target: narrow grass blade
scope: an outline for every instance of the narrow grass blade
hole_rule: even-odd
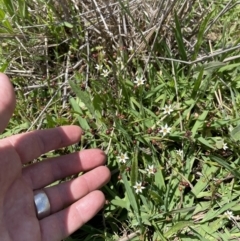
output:
[[[8,12],[12,17],[15,13],[13,2],[12,0],[3,0],[3,2],[5,6],[7,9]]]
[[[205,111],[199,116],[194,125],[191,131],[192,132],[192,136],[194,137],[199,129],[202,128],[202,127],[207,116],[209,111],[205,110],[207,111]]]
[[[235,69],[235,68],[240,66],[240,63],[233,63],[235,64],[230,64],[220,68],[218,71],[219,72],[230,71],[234,69]]]
[[[176,28],[174,29],[175,35],[178,45],[179,52],[183,60],[187,61],[187,56],[183,40],[183,38],[181,30],[181,26],[176,12],[175,13],[175,22]]]
[[[27,18],[27,14],[28,10],[27,11],[26,1],[24,0],[18,0],[18,5],[21,18]]]
[[[197,39],[197,42],[194,49],[194,53],[192,59],[193,60],[195,60],[197,57],[199,53],[200,48],[202,44],[205,30],[208,23],[212,15],[212,13],[208,14],[204,19],[204,20],[200,26],[198,33],[198,35],[196,39]]]
[[[131,188],[127,179],[127,177],[125,173],[122,173],[122,180],[123,180],[127,195],[130,202],[131,207],[132,207],[134,212],[137,217],[137,220],[139,220],[139,210],[137,202],[134,194],[132,188]]]
[[[240,173],[232,168],[227,162],[220,158],[216,156],[212,156],[214,155],[210,156],[210,160],[211,159],[216,162],[223,167],[224,167],[233,174],[236,178],[240,179]]]
[[[138,148],[135,148],[134,155],[132,162],[131,171],[131,182],[132,186],[135,185],[136,181],[137,183],[138,177]]]
[[[214,146],[211,145],[207,140],[202,137],[197,138],[198,141],[204,145],[212,149],[215,149]]]
[[[203,72],[204,74],[204,69],[202,68],[200,72],[196,81],[195,82],[191,97],[193,99],[195,99],[197,95],[199,88],[202,82]]]

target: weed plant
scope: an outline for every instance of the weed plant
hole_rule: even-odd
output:
[[[112,173],[111,182],[103,189],[107,200],[105,208],[95,218],[66,240],[70,241],[85,240],[119,240],[179,241],[198,240],[204,241],[215,240],[240,240],[239,216],[240,212],[240,156],[239,152],[240,130],[240,97],[239,93],[240,85],[240,2],[235,0],[204,1],[186,0],[88,0],[50,1],[34,0],[0,0],[0,71],[7,73],[11,77],[17,96],[17,108],[7,130],[2,134],[1,138],[17,133],[69,124],[80,125],[84,131],[81,142],[77,145],[46,154],[50,156],[58,155],[87,148],[101,148],[108,154],[108,165]]]

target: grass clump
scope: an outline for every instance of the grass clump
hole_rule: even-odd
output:
[[[104,189],[108,201],[104,210],[96,218],[67,240],[211,240],[236,240],[240,237],[239,226],[239,127],[239,87],[239,52],[240,40],[239,24],[236,20],[240,11],[239,2],[222,0],[217,2],[200,1],[144,1],[140,0],[124,1],[39,1],[20,1],[0,0],[1,14],[0,36],[2,40],[0,69],[12,77],[18,99],[18,106],[9,127],[2,137],[28,130],[53,127],[66,124],[78,124],[84,129],[85,133],[80,144],[57,152],[54,155],[84,148],[101,147],[108,155],[108,165],[112,172],[111,182]]]

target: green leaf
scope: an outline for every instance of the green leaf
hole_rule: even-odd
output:
[[[197,182],[192,190],[192,192],[197,198],[199,194],[200,196],[201,194],[201,193],[209,184],[208,180],[212,180],[211,179],[214,173],[216,173],[219,168],[220,167],[212,166],[214,165],[210,166],[209,164],[204,164],[202,170],[203,175]],[[205,160],[204,160],[205,162],[207,161]]]
[[[92,101],[89,95],[86,91],[82,91],[73,81],[69,81],[69,83],[72,89],[76,94],[79,99],[83,102],[89,111],[91,113],[94,118],[95,116],[95,112],[94,108],[92,104]]]
[[[158,95],[160,89],[161,90],[164,86],[164,84],[160,84],[162,85],[158,85],[154,90],[149,91],[145,97],[143,98],[146,99],[147,99],[151,97],[157,93]]]
[[[111,200],[111,203],[116,206],[127,209],[128,210],[130,205],[129,202],[128,202],[125,200],[118,197],[115,197],[115,199]]]
[[[194,86],[191,97],[193,99],[195,99],[197,95],[199,88],[202,82],[203,72],[204,74],[204,69],[202,68],[199,74],[197,79],[194,84]]]
[[[178,233],[181,229],[186,228],[184,227],[194,226],[194,223],[189,221],[182,221],[180,222],[175,225],[163,235],[167,238],[169,238],[173,236],[173,235]]]
[[[175,35],[178,45],[179,52],[183,60],[187,61],[187,56],[183,40],[183,38],[181,30],[181,27],[176,11],[174,16],[175,18],[175,22],[176,28],[174,29]]]
[[[63,25],[68,28],[73,28],[73,25],[71,23],[65,21],[64,20]]]
[[[223,167],[224,167],[233,174],[236,178],[240,179],[240,173],[236,170],[231,167],[226,161],[216,156],[212,156],[214,155],[210,156],[210,160],[211,159],[216,162]]]
[[[199,116],[194,125],[191,131],[192,132],[192,136],[194,137],[199,129],[201,129],[207,116],[209,111],[205,110],[207,111],[205,111]]]
[[[122,173],[122,180],[123,180],[127,195],[130,202],[131,207],[133,208],[134,212],[137,217],[138,222],[139,220],[139,210],[137,202],[135,198],[135,196],[131,187],[130,186],[125,173]]]
[[[90,128],[90,126],[89,126],[87,121],[85,121],[87,120],[81,117],[82,111],[80,107],[79,106],[79,105],[74,98],[70,98],[70,100],[69,100],[72,107],[77,114],[78,114],[77,117],[80,127],[84,130],[89,130]]]
[[[137,183],[138,177],[138,148],[135,148],[134,155],[132,160],[131,173],[131,184],[132,186],[135,185],[136,181]]]
[[[235,68],[240,66],[240,63],[236,63],[234,64],[230,64],[220,68],[218,71],[219,72],[230,71],[234,69],[235,69]]]
[[[211,145],[207,140],[202,137],[197,138],[198,141],[204,145],[212,149],[215,149],[214,146]]]
[[[26,1],[24,0],[18,0],[19,13],[20,13],[21,18],[26,18],[27,17],[28,9],[27,11]]]
[[[15,14],[15,9],[14,8],[13,1],[11,0],[3,0],[3,4],[4,3],[6,8],[7,8],[9,14],[12,16]]]
[[[235,141],[239,141],[240,139],[240,125],[239,125],[233,129],[232,130],[230,134]]]
[[[10,129],[10,130],[5,131],[3,135],[2,133],[0,136],[0,139],[7,137],[11,135],[17,134],[28,129],[30,127],[30,123],[29,122],[25,122],[25,123],[19,125],[15,127]]]
[[[192,56],[192,60],[195,60],[197,57],[199,53],[200,48],[202,44],[205,30],[208,23],[211,17],[213,12],[211,12],[211,13],[204,17],[204,19],[200,26],[197,37],[196,36],[197,41],[196,45],[195,43],[193,58]]]

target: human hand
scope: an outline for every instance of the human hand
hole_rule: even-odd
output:
[[[78,152],[45,160],[23,168],[22,166],[43,154],[49,151],[70,145],[79,141],[81,134],[81,129],[76,126],[65,126],[47,130],[41,130],[13,136],[0,140],[0,233],[1,241],[59,241],[68,236],[80,227],[90,219],[103,207],[105,200],[103,193],[97,190],[109,181],[110,177],[110,173],[107,167],[103,166],[106,160],[106,157],[103,151],[97,149],[85,150]],[[0,133],[4,130],[12,114],[15,107],[15,96],[14,91],[8,79],[4,74],[0,74]],[[50,202],[50,215],[40,220],[37,217],[34,202],[34,191],[44,188]],[[58,180],[70,175],[88,171],[87,173],[73,180],[54,186],[43,188],[57,180]]]

